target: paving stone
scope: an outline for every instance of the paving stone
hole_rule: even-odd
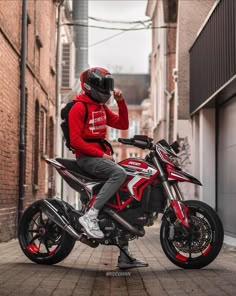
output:
[[[208,266],[200,270],[187,270],[181,269],[171,263],[165,256],[161,248],[158,233],[160,226],[156,225],[146,230],[146,236],[138,240],[130,241],[130,248],[133,254],[139,258],[145,260],[149,263],[149,267],[133,269],[122,271],[117,268],[117,258],[119,254],[118,248],[113,246],[100,246],[94,249],[77,242],[71,254],[59,264],[50,266],[44,265],[38,265],[27,259],[21,251],[17,240],[11,240],[9,243],[0,243],[0,296],[43,296],[119,296],[220,296],[236,296],[236,249],[228,246],[224,246],[217,259]]]

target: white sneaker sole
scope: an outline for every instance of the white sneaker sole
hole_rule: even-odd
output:
[[[79,223],[83,226],[86,233],[89,237],[93,238],[102,239],[104,238],[104,234],[101,236],[97,236],[89,230],[87,225],[86,223],[82,218],[81,216],[79,219]]]

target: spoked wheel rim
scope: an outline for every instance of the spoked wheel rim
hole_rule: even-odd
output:
[[[24,248],[33,256],[37,257],[38,259],[42,258],[43,259],[52,255],[56,253],[60,246],[62,238],[62,230],[53,222],[45,215],[43,213],[39,208],[29,219],[27,225],[27,229],[25,229],[23,243],[24,241]]]

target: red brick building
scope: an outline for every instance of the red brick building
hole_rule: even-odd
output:
[[[51,184],[48,180],[49,170],[44,160],[45,156],[53,156],[54,145],[55,97],[55,77],[56,73],[55,66],[56,34],[56,14],[58,2],[54,0],[42,1],[26,1],[27,13],[26,45],[25,99],[25,124],[23,128],[25,138],[24,155],[24,167],[22,176],[24,192],[21,196],[21,204],[23,208],[36,199],[52,194]],[[0,241],[5,241],[15,237],[19,210],[20,182],[19,169],[20,171],[19,155],[21,123],[21,107],[22,87],[21,83],[22,71],[21,65],[22,31],[23,14],[22,5],[23,1],[12,0],[10,1],[0,1],[0,116],[1,120],[0,131]]]
[[[126,138],[130,138],[137,134],[144,134],[153,137],[150,133],[151,127],[149,119],[145,113],[148,109],[149,112],[149,94],[150,74],[113,74],[115,82],[115,87],[121,89],[124,95],[126,102],[128,106],[129,120],[129,130],[120,130],[109,128],[108,133],[108,139],[111,143],[114,149],[116,161],[120,161],[127,158],[132,157],[145,157],[147,152],[139,148],[133,146],[123,145],[116,140],[120,137]],[[118,113],[117,104],[111,101],[111,109],[116,113]]]

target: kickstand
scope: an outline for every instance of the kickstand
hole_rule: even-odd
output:
[[[135,261],[135,259],[129,256],[129,255],[120,245],[116,245],[120,250],[123,254],[125,254],[126,257],[131,261]]]

